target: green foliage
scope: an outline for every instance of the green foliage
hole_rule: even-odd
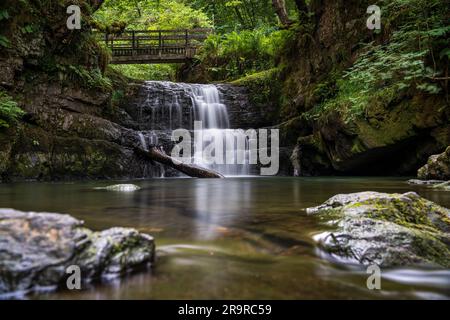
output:
[[[231,80],[272,68],[275,66],[275,61],[279,51],[283,46],[283,42],[288,31],[284,30],[280,30],[270,27],[265,27],[253,30],[235,31],[221,35],[213,34],[206,40],[199,56],[202,63],[209,67],[208,71],[213,74],[213,79],[222,80]]]
[[[231,84],[239,86],[245,86],[249,91],[249,96],[253,105],[258,106],[278,106],[281,97],[282,83],[279,78],[280,70],[279,68],[273,68],[271,69],[252,74],[243,78],[231,82]],[[265,110],[266,114],[275,110]]]
[[[319,101],[321,95],[331,94],[329,98],[309,112],[309,116],[317,117],[331,110],[345,113],[348,119],[364,116],[367,106],[376,103],[387,106],[397,97],[414,90],[419,90],[427,94],[440,94],[445,86],[444,81],[439,81],[440,77],[445,80],[444,69],[448,68],[449,58],[448,37],[450,30],[446,16],[446,6],[445,1],[439,0],[386,0],[384,14],[387,18],[386,27],[391,31],[388,41],[368,43],[365,47],[364,53],[360,55],[352,67],[346,71],[333,89],[337,89],[338,93],[328,91],[326,87],[318,86],[315,93]]]
[[[0,128],[8,128],[18,120],[24,114],[23,110],[18,107],[17,102],[14,101],[12,97],[7,94],[4,90],[0,89]]]
[[[0,12],[0,21],[9,19],[10,17],[9,13],[7,9],[1,9]]]
[[[113,65],[110,67],[120,72],[127,77],[139,80],[155,80],[166,81],[175,80],[175,66],[166,64],[155,65],[151,65],[148,64],[144,65]]]
[[[116,23],[125,23],[128,29],[141,30],[172,29],[180,29],[207,28],[212,27],[212,23],[206,14],[200,10],[195,10],[182,1],[172,0],[106,0],[99,11],[97,11],[94,16],[98,23],[107,26]]]
[[[20,28],[20,32],[23,34],[30,34],[36,32],[37,28],[35,25],[29,24],[27,25],[26,25]]]
[[[434,94],[441,91],[439,84],[429,81],[443,74],[442,66],[448,61],[448,37],[450,30],[445,14],[445,1],[439,0],[395,0],[386,2],[386,7],[391,27],[396,27],[387,44],[378,45],[371,43],[367,45],[365,54],[361,55],[356,63],[348,72],[347,76],[351,82],[363,84],[363,90],[367,92],[385,87],[392,86],[399,90],[415,88]]]
[[[94,15],[96,28],[111,33],[121,33],[124,29],[137,30],[167,30],[178,29],[211,28],[213,23],[203,11],[194,9],[182,1],[172,0],[106,0],[100,9]],[[176,65],[121,65],[119,66],[112,66],[113,69],[122,73],[128,77],[140,80],[175,80],[176,69]]]
[[[9,48],[10,47],[10,43],[9,39],[2,35],[0,35],[0,46],[7,48]]]
[[[121,102],[125,95],[123,91],[124,90],[114,90],[112,94],[111,101],[113,104],[114,105],[119,104]]]
[[[9,39],[5,36],[0,34],[0,47],[10,48],[10,43]],[[10,17],[9,13],[7,9],[0,9],[0,22],[4,21],[9,19]]]
[[[111,80],[103,75],[99,69],[89,70],[82,66],[76,65],[70,65],[66,66],[61,66],[63,73],[69,80],[74,81],[89,89],[99,89],[106,92],[112,90],[112,84]]]
[[[217,0],[213,1],[209,0],[186,0],[192,7],[203,11],[214,20],[215,28],[218,33],[228,33],[233,31],[258,29],[266,25],[270,25],[274,26],[278,24],[277,18],[272,5],[272,0]],[[287,0],[286,4],[291,17],[296,16],[297,11],[293,0]]]

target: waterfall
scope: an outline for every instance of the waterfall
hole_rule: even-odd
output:
[[[144,134],[141,132],[137,135],[139,135],[140,141],[143,149],[147,151],[149,150]]]
[[[231,125],[226,103],[217,86],[210,84],[206,85],[198,84],[176,83],[164,81],[146,81],[143,87],[134,112],[130,111],[131,115],[138,119],[141,128],[146,134],[141,133],[140,138],[143,148],[148,147],[146,136],[151,135],[164,136],[166,141],[172,130],[182,128],[190,130],[194,130],[194,121],[201,121],[203,125],[203,135],[212,136],[216,139],[222,139],[225,147],[226,141],[234,138],[234,133],[230,129]],[[202,152],[194,152],[194,163],[216,170],[227,176],[250,175],[251,166],[247,164],[243,165],[229,164],[210,165],[204,162]],[[246,160],[248,158],[248,142],[245,147]],[[170,153],[169,145],[167,144],[166,152]],[[235,156],[238,150],[236,146],[234,152]]]
[[[195,105],[195,120],[203,122],[203,127],[206,129],[228,129],[230,126],[228,114],[226,106],[221,101],[219,92],[216,86],[212,85],[192,85],[192,90],[193,98]]]

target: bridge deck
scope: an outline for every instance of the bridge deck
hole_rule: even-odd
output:
[[[114,35],[108,34],[104,35],[104,40],[107,46],[112,52],[112,64],[137,64],[182,63],[193,58],[196,54],[199,47],[202,43],[212,31],[211,29],[194,29],[190,30],[158,30],[136,31],[125,31],[119,35]]]

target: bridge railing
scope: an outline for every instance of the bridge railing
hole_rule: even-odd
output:
[[[104,40],[108,48],[112,51],[113,63],[127,63],[124,61],[137,60],[145,59],[150,60],[180,60],[192,58],[194,57],[200,44],[212,33],[212,29],[192,29],[188,30],[127,30],[119,35],[105,34]]]

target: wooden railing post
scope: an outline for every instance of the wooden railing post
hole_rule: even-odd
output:
[[[133,29],[132,34],[132,56],[135,56],[136,54],[136,45],[135,32]]]
[[[185,57],[188,58],[189,46],[189,32],[187,28],[185,31]]]
[[[159,36],[159,56],[161,59],[162,55],[162,33],[160,29],[158,34]]]

